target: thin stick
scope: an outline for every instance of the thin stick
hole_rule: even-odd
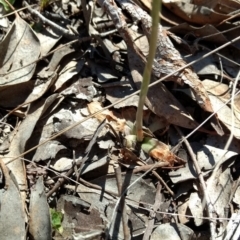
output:
[[[130,233],[128,225],[128,219],[126,209],[125,198],[127,197],[124,195],[121,199],[120,204],[119,202],[119,207],[122,214],[122,223],[123,227],[124,239],[126,240],[130,239]],[[121,173],[121,169],[118,163],[116,167],[114,167],[114,169],[116,178],[118,189],[119,196],[121,196],[121,195],[123,191],[122,178]]]
[[[174,192],[170,189],[166,183],[162,178],[163,177],[159,176],[159,174],[155,171],[153,171],[153,174],[160,182],[167,190],[171,195],[173,198],[175,196]]]
[[[16,11],[16,10],[8,0],[3,0],[6,1],[9,6],[12,10],[16,16],[17,18],[18,14]]]
[[[24,10],[28,8],[29,7],[23,7],[21,8],[13,11],[13,12],[6,14],[2,16],[0,16],[0,19],[4,18],[17,13]],[[29,5],[32,7],[36,6],[38,4],[31,4],[33,5]]]
[[[74,173],[74,165],[73,165],[64,176],[60,176],[60,177],[56,183],[55,184],[53,188],[46,194],[47,198],[49,198],[52,194],[58,190],[58,188],[62,186],[62,185],[65,181],[67,179]],[[78,160],[80,161],[77,161],[76,165],[77,163],[77,165],[81,163],[81,160]]]
[[[162,178],[163,177],[160,177],[158,173],[157,173],[153,168],[152,173],[166,189],[169,193],[170,195],[174,197],[175,196],[174,192],[173,192]],[[145,165],[139,166],[133,170],[133,173],[137,173],[143,171],[148,171],[154,164],[148,165],[144,162]],[[169,164],[168,162],[156,162],[155,165],[155,168],[163,168],[170,165]]]
[[[152,210],[149,214],[149,219],[146,230],[145,231],[143,238],[143,240],[149,240],[150,237],[153,229],[156,215],[157,210],[160,208],[161,202],[161,186],[159,182],[157,185],[155,200],[155,202],[152,208]]]
[[[31,8],[29,4],[25,1],[24,0],[23,5],[28,7],[28,11],[35,16],[36,16],[44,23],[48,25],[54,29],[58,31],[65,37],[69,39],[77,39],[78,37],[78,36],[73,34],[68,30],[53,22],[46,18],[37,11]]]
[[[107,238],[112,227],[112,224],[116,210],[118,207],[122,197],[124,196],[131,187],[141,179],[147,174],[155,168],[155,165],[139,177],[124,190],[122,194],[117,201],[114,208],[112,216],[110,223],[110,225],[108,229],[108,233],[107,231],[106,236]]]

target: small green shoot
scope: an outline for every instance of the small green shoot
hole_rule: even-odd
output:
[[[52,228],[61,234],[63,233],[63,229],[62,225],[63,215],[62,213],[57,211],[54,209],[50,208],[51,218],[51,220]]]
[[[137,108],[135,130],[137,136],[137,140],[138,142],[142,142],[144,137],[143,128],[143,108],[147,94],[151,76],[152,65],[154,60],[157,42],[158,33],[159,21],[159,13],[161,9],[161,1],[159,0],[153,0],[152,3],[152,9],[151,13],[152,19],[152,28],[149,46],[149,53],[146,65],[144,70],[140,93],[139,96],[138,108]]]

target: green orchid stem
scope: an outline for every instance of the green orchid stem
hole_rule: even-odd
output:
[[[142,131],[143,123],[143,108],[147,94],[151,76],[152,67],[155,55],[158,34],[159,20],[159,15],[161,7],[161,1],[159,0],[152,0],[152,9],[151,13],[152,19],[152,28],[149,46],[149,53],[148,57],[147,62],[144,69],[143,78],[140,91],[139,98],[138,106],[136,116],[136,129],[137,141],[142,143],[143,139],[143,129]]]

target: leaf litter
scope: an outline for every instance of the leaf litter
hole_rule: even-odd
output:
[[[99,0],[95,1],[65,1],[60,4],[51,1],[32,6],[21,0],[16,7],[28,6],[13,17],[3,15],[8,11],[1,2],[1,13],[0,108],[1,200],[1,224],[0,239],[48,239],[223,239],[239,239],[239,226],[234,224],[239,216],[239,92],[238,77],[239,67],[238,20],[236,11],[239,7],[238,1],[198,1],[198,3],[173,1],[163,1],[157,47],[151,81],[154,86],[150,87],[144,108],[144,127],[145,141],[137,144],[133,129],[138,101],[137,91],[140,87],[143,70],[147,60],[151,30],[150,1],[144,0],[131,2],[127,0],[115,1]],[[233,137],[230,145],[226,148],[229,137]],[[183,67],[195,60],[193,66]]]

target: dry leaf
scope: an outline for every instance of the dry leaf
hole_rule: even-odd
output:
[[[218,97],[209,95],[211,96],[210,97],[214,111],[218,111],[218,115],[219,119],[229,130],[230,131],[232,131],[232,110],[219,99]],[[233,134],[238,140],[240,137],[240,120],[233,115],[234,117],[234,129]]]
[[[41,101],[33,105],[30,109],[30,113],[26,118],[21,124],[11,144],[9,149],[9,153],[3,157],[3,161],[6,163],[13,158],[18,156],[23,153],[26,149],[25,149],[27,142],[31,136],[38,120],[57,98],[58,94],[53,94],[55,95],[52,95],[48,98]],[[25,166],[24,162],[18,159],[12,162],[7,165],[15,177],[20,190],[21,190],[22,198],[23,202],[25,203],[27,187],[26,173]]]
[[[203,1],[196,1],[194,2],[199,2],[199,4],[193,4],[191,0],[185,1],[184,2],[177,0],[170,0],[172,1],[167,0],[163,0],[162,2],[164,6],[168,8],[171,11],[178,16],[182,18],[186,21],[193,23],[202,24],[208,24],[206,23],[216,24],[221,22],[229,17],[227,14],[224,14],[218,11],[214,11],[209,3],[216,3],[220,1],[213,0],[215,1],[207,1],[208,5],[207,3],[205,6],[201,3]]]
[[[26,236],[25,225],[25,201],[23,204],[21,197],[19,189],[17,185],[16,184],[16,180],[13,175],[10,174],[9,185],[7,190],[3,189],[4,188],[0,189],[0,197],[1,205],[0,216],[1,214],[0,221],[0,239],[16,240],[16,239],[20,240],[24,240]]]
[[[119,119],[119,118],[115,116],[113,112],[109,110],[104,110],[104,111],[96,115],[95,117],[101,122],[106,119],[107,119],[116,131],[124,132],[124,128],[126,127],[126,121],[123,119]],[[102,109],[102,107],[100,103],[98,102],[93,102],[88,104],[88,109],[90,113],[91,114],[92,114]]]
[[[162,239],[175,240],[189,240],[193,238],[194,232],[190,228],[186,226],[181,224],[171,223],[165,223],[167,224],[162,224],[155,229],[154,230],[151,236],[150,240],[158,240]]]
[[[47,199],[43,182],[43,178],[44,177],[40,176],[36,183],[36,185],[32,187],[31,192],[29,211],[30,218],[29,223],[29,231],[30,233],[32,238],[36,240],[51,239],[52,235],[51,223],[51,219],[49,207],[47,200]]]
[[[142,144],[141,145],[142,149],[155,159],[159,161],[161,161],[168,162],[170,166],[173,166],[175,164],[185,164],[186,162],[186,161],[180,158],[170,151],[169,147],[165,144],[164,143],[157,140],[157,139],[145,137]]]
[[[23,20],[19,17],[17,17],[10,30],[7,34],[4,39],[0,44],[0,51],[1,55],[0,62],[0,75],[1,79],[0,86],[5,87],[8,85],[12,85],[22,83],[30,80],[34,73],[36,65],[36,61],[40,54],[40,44],[35,34],[28,24]]]

